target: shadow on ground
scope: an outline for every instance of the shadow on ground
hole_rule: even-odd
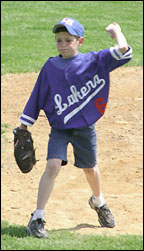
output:
[[[17,237],[24,238],[30,235],[29,234],[27,231],[26,227],[24,226],[17,226],[9,225],[7,226],[2,227],[1,231],[1,235],[8,235],[14,237],[14,236]],[[97,226],[85,223],[81,224],[79,224],[76,226],[71,228],[67,228],[53,229],[49,231],[48,229],[48,232],[52,232],[52,233],[60,231],[74,231],[79,230],[85,228],[101,228],[101,226]]]

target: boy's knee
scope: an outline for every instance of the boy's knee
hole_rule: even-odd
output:
[[[57,159],[51,159],[47,161],[46,170],[45,170],[48,176],[55,176],[55,178],[58,174],[61,168],[61,160]]]
[[[83,168],[84,173],[87,175],[93,175],[97,170],[97,166],[96,166],[92,168]]]

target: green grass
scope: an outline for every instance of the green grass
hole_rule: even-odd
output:
[[[94,235],[81,235],[73,233],[67,230],[60,231],[58,230],[53,230],[49,231],[49,239],[38,239],[28,235],[24,226],[12,225],[8,224],[6,221],[2,221],[2,228],[1,232],[2,236],[1,240],[2,246],[2,250],[143,250],[143,245],[142,247],[143,240],[142,236],[130,235],[126,235],[124,236],[120,235],[116,236]]]
[[[58,53],[55,46],[54,35],[52,32],[52,28],[58,21],[64,17],[69,16],[79,20],[85,26],[85,42],[81,48],[81,52],[96,51],[107,48],[115,44],[110,38],[105,31],[105,27],[111,22],[115,21],[119,23],[125,36],[126,36],[128,43],[133,47],[133,59],[125,66],[142,65],[143,26],[143,1],[1,1],[1,19],[2,23],[1,28],[2,29],[1,34],[1,70],[2,74],[6,73],[10,73],[33,72],[31,71],[39,72],[43,65],[50,56],[56,56]]]
[[[10,126],[8,124],[4,123],[2,124],[1,125],[1,134],[3,134],[7,131],[5,130]]]

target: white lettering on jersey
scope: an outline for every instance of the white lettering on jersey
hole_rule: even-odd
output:
[[[85,86],[82,86],[80,90],[78,91],[75,85],[73,85],[70,87],[71,95],[67,96],[67,103],[62,103],[62,98],[60,94],[56,94],[54,97],[55,102],[56,104],[55,108],[59,110],[57,110],[57,115],[60,115],[71,106],[76,103],[77,103],[90,93],[93,88],[94,90],[97,86],[97,89],[91,94],[87,98],[83,103],[68,114],[64,117],[64,124],[66,124],[70,118],[71,118],[86,106],[90,101],[105,85],[105,80],[103,79],[99,79],[98,75],[97,74],[93,77],[93,81],[89,80],[90,81],[86,82]]]

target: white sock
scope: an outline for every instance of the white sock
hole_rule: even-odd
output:
[[[103,206],[106,202],[104,198],[102,192],[99,197],[97,197],[93,195],[92,196],[92,200],[94,204],[98,207],[99,207]]]
[[[34,220],[38,218],[40,218],[44,219],[45,214],[44,210],[40,210],[36,209],[34,212],[33,218],[32,219]]]

